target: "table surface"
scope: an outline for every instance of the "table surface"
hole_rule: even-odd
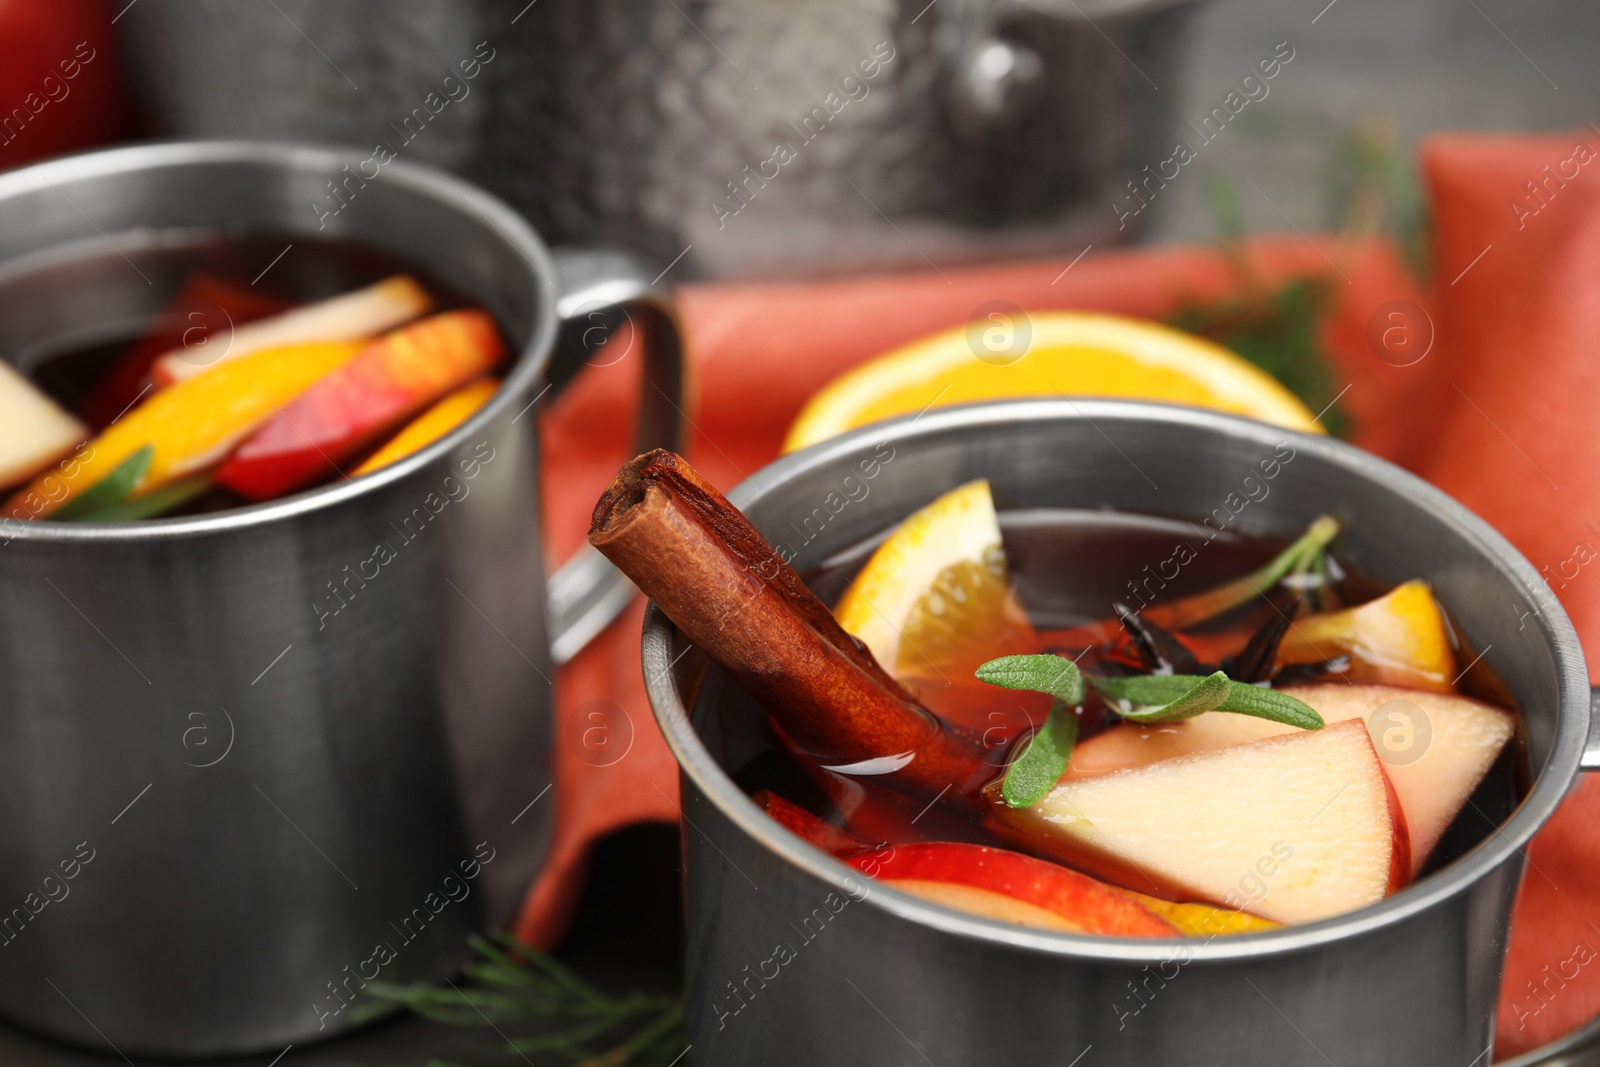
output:
[[[1318,215],[1326,188],[1316,176],[1326,165],[1328,140],[1366,115],[1386,115],[1394,121],[1401,153],[1429,130],[1449,128],[1543,129],[1581,127],[1593,116],[1582,111],[1600,97],[1600,64],[1592,63],[1591,43],[1600,37],[1600,6],[1584,0],[1558,0],[1531,6],[1496,0],[1469,5],[1449,0],[1416,0],[1394,7],[1361,0],[1307,5],[1270,0],[1221,0],[1202,9],[1176,112],[1180,119],[1206,113],[1275,42],[1288,39],[1298,51],[1294,64],[1273,87],[1273,104],[1289,122],[1222,140],[1201,159],[1205,172],[1252,176],[1265,202],[1243,204],[1250,228],[1282,229],[1286,217],[1311,230],[1326,224]],[[582,915],[557,955],[607,992],[674,990],[683,940],[677,899],[676,845],[668,829],[625,833],[602,847]],[[447,1027],[412,1018],[390,1021],[344,1039],[227,1062],[242,1067],[420,1067],[434,1057],[469,1066],[521,1062],[493,1031]],[[65,1047],[0,1025],[0,1067],[88,1067],[123,1062],[109,1047],[94,1053]],[[1154,239],[1209,240],[1217,233],[1206,202],[1206,181],[1195,180],[1174,191],[1152,231]],[[153,1067],[156,1061],[135,1057],[138,1067]]]
[[[608,994],[678,992],[682,949],[682,912],[676,828],[656,825],[630,828],[601,841],[594,850],[589,888],[573,927],[555,954],[578,974]],[[326,1042],[273,1050],[261,1056],[213,1062],[231,1067],[422,1067],[434,1058],[462,1067],[570,1064],[566,1059],[523,1058],[507,1051],[505,1041],[492,1029],[452,1027],[406,1016],[378,1024],[350,1036]],[[136,1055],[125,1059],[108,1046],[93,1051],[71,1048],[0,1024],[0,1067],[106,1067],[126,1063],[142,1067],[207,1067],[206,1061],[163,1061]],[[532,1035],[537,1029],[506,1028],[512,1036]]]

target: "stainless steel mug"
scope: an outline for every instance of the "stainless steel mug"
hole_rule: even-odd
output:
[[[1592,737],[1589,677],[1574,631],[1535,569],[1487,524],[1423,481],[1349,445],[1218,413],[1160,405],[1083,399],[1009,402],[949,408],[862,429],[780,459],[729,495],[774,542],[787,542],[802,569],[881,531],[950,487],[986,476],[1000,508],[1112,508],[1177,517],[1208,516],[1283,444],[1293,451],[1266,495],[1239,512],[1227,529],[1249,534],[1289,534],[1330,509],[1348,520],[1345,544],[1352,563],[1381,578],[1430,580],[1464,635],[1505,683],[1522,713],[1533,781],[1521,804],[1459,859],[1379,904],[1313,924],[1206,942],[1119,940],[1025,929],[953,911],[863,879],[768,819],[732,780],[750,758],[759,711],[652,607],[644,628],[643,665],[650,699],[681,768],[688,914],[688,1035],[699,1065],[946,1065],[988,1063],[1135,1065],[1468,1067],[1488,1060],[1509,917],[1528,841],[1555,809],[1580,769],[1600,766],[1600,738]],[[859,478],[863,459],[879,464],[874,481]]]
[[[139,146],[68,158],[0,176],[0,352],[26,363],[64,338],[89,338],[158,312],[178,282],[140,269],[144,251],[204,234],[255,232],[348,237],[415,264],[491,309],[517,357],[488,406],[438,442],[381,472],[233,511],[120,525],[0,521],[0,1012],[13,1022],[106,1051],[195,1056],[274,1049],[348,1029],[364,981],[440,979],[461,964],[468,933],[504,923],[541,863],[556,811],[549,795],[554,669],[628,602],[632,586],[588,550],[546,581],[540,522],[537,403],[582,365],[584,346],[557,347],[563,319],[622,304],[646,336],[640,441],[676,440],[682,369],[671,303],[640,265],[612,253],[550,251],[513,210],[476,187],[431,168],[390,161],[321,230],[311,205],[368,152],[220,141]]]
[[[674,4],[618,0],[340,0],[139,0],[117,23],[132,85],[162,130],[184,137],[264,137],[392,144],[468,175],[504,197],[553,237],[618,243],[665,263],[680,257],[675,276],[771,276],[951,266],[980,259],[1067,254],[1132,238],[1153,215],[1139,205],[1165,182],[1154,175],[1180,139],[1175,90],[1196,4],[1191,0],[890,0],[871,4],[816,0],[778,5],[761,0],[703,0]]]

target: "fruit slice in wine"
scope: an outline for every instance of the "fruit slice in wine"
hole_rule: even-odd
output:
[[[1184,756],[1090,778],[1066,780],[1024,814],[1011,813],[1010,821],[1039,831],[1041,845],[1121,884],[1181,900],[1208,900],[1283,923],[1310,922],[1374,903],[1399,886],[1410,869],[1406,826],[1372,742],[1362,722],[1347,723]]]
[[[1401,584],[1380,598],[1342,611],[1300,617],[1284,636],[1277,652],[1284,663],[1312,663],[1347,654],[1353,659],[1347,678],[1353,682],[1396,683],[1419,689],[1449,692],[1457,670],[1442,612],[1426,581],[1412,580]]]
[[[1365,720],[1404,813],[1411,846],[1411,874],[1415,876],[1515,731],[1515,717],[1505,710],[1464,697],[1383,686],[1328,684],[1286,688],[1282,691],[1312,706],[1329,724],[1354,719]],[[1075,779],[1293,732],[1293,728],[1253,717],[1229,714],[1206,714],[1184,722],[1145,726],[1124,724],[1103,732],[1074,749],[1065,779]]]
[[[87,428],[19,374],[7,363],[0,359],[0,487],[5,487],[33,476],[68,453],[88,436]]]
[[[998,920],[1063,931],[1134,937],[1173,937],[1179,931],[1119,889],[1059,865],[1005,850],[967,843],[937,842],[920,844],[885,846],[879,850],[844,857],[844,861],[886,883],[937,903]]]
[[[950,491],[905,520],[876,551],[843,596],[835,611],[841,625],[863,642],[891,675],[934,677],[948,684],[949,677],[969,675],[980,663],[1008,651],[1023,651],[1033,638],[1031,628],[1011,592],[997,518],[987,480],[977,480]]]

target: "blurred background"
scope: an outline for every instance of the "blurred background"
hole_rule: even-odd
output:
[[[1600,28],[1600,8],[1574,0],[1528,5],[1502,0],[1345,0],[1284,3],[1265,0],[919,0],[859,2],[479,0],[261,0],[65,0],[45,6],[9,0],[0,10],[15,27],[0,88],[21,104],[73,33],[109,54],[90,63],[75,95],[51,105],[73,117],[8,132],[0,166],[112,139],[141,136],[269,137],[391,147],[396,157],[434,162],[483,181],[525,211],[551,239],[620,242],[688,278],[797,276],[950,265],[1000,257],[1068,255],[1125,241],[1207,240],[1230,230],[1389,228],[1408,240],[1421,222],[1410,164],[1416,140],[1437,129],[1539,130],[1585,126],[1600,80],[1590,50]],[[1169,163],[1180,140],[1194,157]]]

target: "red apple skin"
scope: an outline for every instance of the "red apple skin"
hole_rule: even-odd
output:
[[[765,789],[752,797],[770,817],[803,839],[873,877],[889,882],[906,880],[967,886],[991,892],[1048,911],[1091,933],[1127,936],[1164,937],[1179,936],[1172,926],[1117,889],[1057,865],[1001,849],[953,841],[890,846],[871,842],[833,825]]]
[[[1392,895],[1410,882],[1414,865],[1408,824],[1396,790],[1389,776],[1386,772],[1384,778],[1394,844],[1392,852],[1389,885],[1386,895]]]
[[[808,811],[765,789],[753,795],[752,799],[765,810],[772,819],[815,847],[834,855],[841,855],[879,847],[878,843],[871,842],[825,821]]]
[[[439,313],[386,334],[293,400],[236,451],[214,476],[217,483],[251,500],[269,500],[320,479],[343,473],[338,465],[445,395],[495,367],[505,355],[506,348],[492,319],[481,311],[467,310]]]
[[[1067,920],[1087,933],[1131,937],[1179,937],[1178,930],[1116,888],[1069,869],[1014,852],[967,843],[935,842],[918,844],[883,846],[876,850],[844,857],[843,861],[888,884],[898,880],[945,883],[986,890],[1048,911]]]

